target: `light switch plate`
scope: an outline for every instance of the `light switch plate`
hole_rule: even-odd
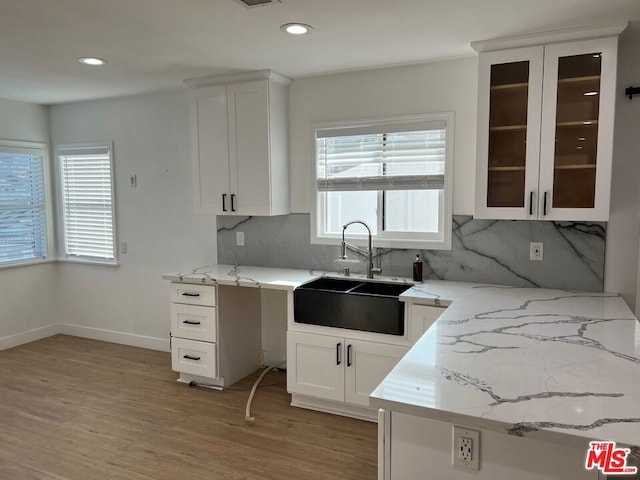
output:
[[[245,246],[245,237],[244,232],[236,232],[236,245],[239,246]]]

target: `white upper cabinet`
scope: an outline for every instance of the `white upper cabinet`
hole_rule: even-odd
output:
[[[245,74],[230,75],[188,80],[184,82],[192,89],[190,93],[191,115],[191,139],[194,174],[195,210],[199,213],[227,215],[279,215],[289,213],[287,114],[288,85],[289,80],[271,71],[261,71]]]
[[[479,53],[478,123],[475,218],[514,219],[608,221],[609,213],[617,52],[617,36],[625,27],[621,26],[587,31],[583,30],[473,43]],[[599,38],[575,41],[568,40],[588,35]],[[522,46],[535,40],[543,44],[531,46]],[[518,48],[503,48],[511,44]]]

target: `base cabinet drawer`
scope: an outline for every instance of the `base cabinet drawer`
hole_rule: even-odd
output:
[[[171,331],[173,337],[210,342],[217,342],[216,313],[216,307],[198,306],[172,303],[170,307],[171,323]]]
[[[171,350],[172,356],[172,370],[205,377],[213,378],[217,378],[217,370],[218,366],[217,357],[217,345],[214,343],[210,343],[177,338],[172,338],[172,346]]]
[[[171,302],[176,303],[207,306],[216,306],[216,287],[207,285],[196,285],[177,283],[171,283],[171,287],[170,298]]]

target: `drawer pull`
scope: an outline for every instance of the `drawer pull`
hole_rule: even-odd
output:
[[[198,292],[184,292],[180,295],[190,297],[199,297],[200,295],[200,293]]]
[[[198,356],[189,355],[185,355],[182,357],[189,360],[198,361],[202,358]]]
[[[181,323],[189,325],[200,325],[201,323],[200,321],[186,320],[185,320]]]

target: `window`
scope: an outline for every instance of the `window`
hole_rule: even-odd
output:
[[[63,145],[57,147],[56,153],[59,181],[60,215],[60,233],[63,259],[116,264],[115,249],[113,166],[110,144],[84,144],[82,145]]]
[[[315,243],[335,243],[342,233],[342,226],[350,220],[359,219],[365,221],[370,227],[377,246],[404,248],[449,249],[451,244],[451,204],[452,166],[451,143],[453,136],[453,113],[434,114],[378,121],[323,124],[314,128],[315,146],[315,177],[316,201],[312,226],[315,231],[311,233]],[[351,238],[365,237],[367,229],[355,223],[347,232]]]
[[[0,141],[0,266],[32,262],[46,259],[48,250],[47,200],[46,184],[47,180],[47,161],[45,145],[27,142]]]

